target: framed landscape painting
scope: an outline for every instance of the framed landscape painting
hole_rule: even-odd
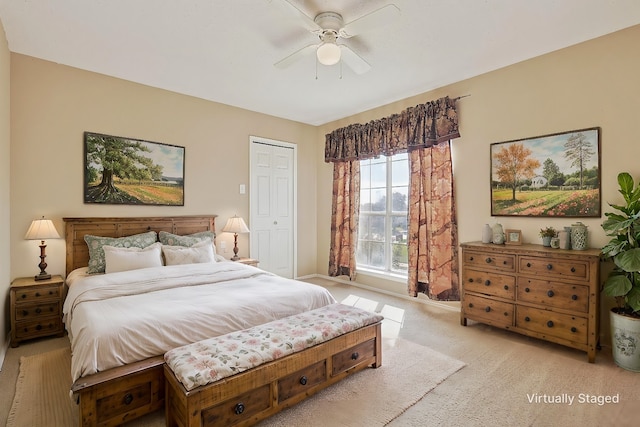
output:
[[[84,203],[140,205],[159,205],[184,206],[184,170],[185,148],[177,146],[129,138],[84,132]]]
[[[490,148],[491,164],[491,216],[566,217],[601,217],[600,148],[600,128],[595,127],[566,132],[491,144]]]

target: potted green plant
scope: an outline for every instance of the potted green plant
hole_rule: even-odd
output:
[[[613,261],[614,266],[604,284],[603,291],[605,295],[613,297],[616,302],[616,307],[612,308],[610,316],[611,323],[612,348],[614,361],[621,367],[633,371],[640,372],[640,185],[636,186],[633,179],[629,173],[623,172],[618,175],[619,192],[623,195],[625,205],[608,204],[617,212],[604,213],[607,218],[602,224],[602,228],[611,239],[601,250],[604,257]]]
[[[542,239],[543,243],[543,246],[548,247],[552,246],[551,245],[551,239],[557,236],[557,231],[552,227],[548,227],[540,229],[539,235]]]

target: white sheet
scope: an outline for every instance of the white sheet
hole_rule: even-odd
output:
[[[169,266],[90,276],[74,270],[67,279],[69,290],[63,309],[65,324],[71,341],[73,382],[83,376],[162,354],[172,348],[264,323],[336,302],[332,295],[322,287],[273,275],[257,268],[234,262],[212,263]]]

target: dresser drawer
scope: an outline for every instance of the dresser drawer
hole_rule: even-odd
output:
[[[282,402],[292,397],[305,392],[312,387],[325,381],[326,381],[326,360],[323,360],[314,364],[288,376],[278,381],[278,401]]]
[[[589,262],[581,260],[562,259],[530,257],[519,257],[519,272],[524,274],[539,275],[560,278],[567,278],[588,281],[590,276],[589,266]]]
[[[538,279],[532,279],[519,276],[517,290],[517,298],[518,302],[528,302],[579,312],[588,313],[589,289],[587,286],[575,285]]]
[[[232,426],[242,422],[246,422],[255,415],[271,407],[270,398],[270,383],[255,389],[250,390],[224,402],[206,409],[202,411],[202,427]]]
[[[60,293],[62,288],[58,286],[53,287],[49,286],[49,287],[34,288],[16,289],[15,299],[16,305],[25,304],[35,304],[47,300],[59,300],[61,297]]]
[[[375,350],[375,340],[372,339],[335,354],[332,357],[332,371],[331,375],[334,376],[351,368],[359,364],[365,360],[376,355]]]
[[[17,339],[24,339],[50,335],[63,332],[62,320],[59,315],[52,317],[44,317],[28,321],[16,322],[15,333]]]
[[[39,317],[52,316],[60,316],[59,307],[59,302],[53,302],[51,303],[40,304],[34,305],[21,305],[16,308],[15,315],[17,321],[35,319]]]
[[[536,309],[531,307],[517,306],[516,326],[525,329],[546,335],[546,336],[559,338],[576,343],[587,344],[587,322],[586,318],[557,313],[551,311]]]
[[[463,272],[464,292],[474,292],[501,297],[507,299],[513,300],[515,296],[516,281],[515,276],[503,275],[495,273],[465,269]]]
[[[477,320],[496,326],[505,327],[509,327],[513,325],[514,304],[511,304],[497,301],[487,298],[465,294],[462,303],[462,309],[465,316]]]
[[[515,255],[507,254],[497,254],[486,252],[480,252],[466,251],[463,252],[463,262],[465,267],[474,267],[499,271],[510,272],[515,272]]]

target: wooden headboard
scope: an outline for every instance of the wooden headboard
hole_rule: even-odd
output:
[[[63,218],[65,225],[66,253],[66,275],[77,268],[88,266],[89,256],[88,248],[84,238],[86,234],[109,237],[122,237],[152,231],[164,231],[179,235],[185,235],[203,231],[212,231],[215,235],[215,219],[217,215],[207,216],[182,216],[160,217],[137,217],[103,218],[96,217],[80,218]]]

